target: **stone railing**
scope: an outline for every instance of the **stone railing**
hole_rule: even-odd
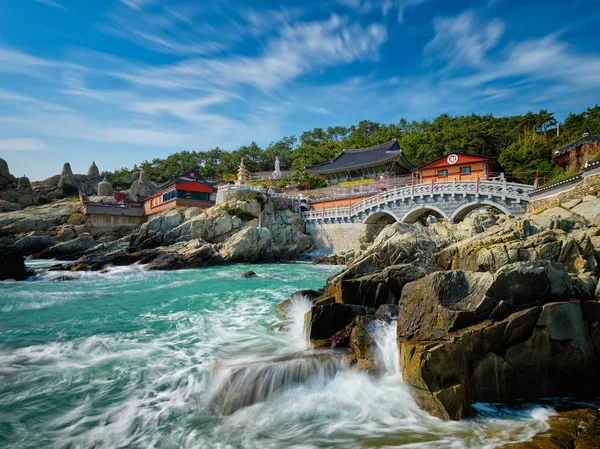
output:
[[[545,185],[534,190],[530,193],[531,200],[537,200],[563,193],[571,190],[586,178],[600,174],[600,158],[585,163],[580,173],[550,184]]]
[[[533,190],[533,186],[504,181],[459,181],[455,180],[448,182],[432,182],[424,184],[417,184],[405,187],[396,187],[391,190],[375,194],[352,206],[315,210],[302,213],[302,221],[351,218],[370,209],[396,201],[426,197],[427,196],[435,198],[436,195],[474,195],[477,199],[480,195],[489,198],[493,196],[503,200],[509,199],[518,201],[529,201],[529,193]]]

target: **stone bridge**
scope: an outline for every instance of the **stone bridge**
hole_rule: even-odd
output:
[[[533,186],[503,181],[454,181],[448,182],[439,182],[400,187],[368,197],[353,206],[314,210],[302,213],[302,219],[318,246],[338,252],[345,249],[354,249],[358,247],[359,234],[365,231],[369,225],[386,224],[394,222],[413,223],[424,214],[434,212],[449,222],[455,223],[461,221],[470,212],[483,206],[492,206],[505,214],[513,216],[525,213],[530,193],[534,188]]]

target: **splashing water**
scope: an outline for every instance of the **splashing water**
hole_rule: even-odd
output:
[[[105,273],[84,273],[74,279],[56,283],[50,275],[30,283],[0,282],[0,447],[23,448],[239,448],[367,448],[371,447],[452,448],[492,448],[509,441],[521,441],[546,428],[544,409],[509,410],[502,407],[485,408],[478,419],[448,423],[431,417],[419,409],[400,380],[393,326],[380,323],[374,333],[386,374],[374,378],[343,366],[337,354],[318,355],[308,350],[303,332],[306,301],[291,307],[289,332],[273,333],[269,327],[277,322],[273,307],[296,290],[319,287],[336,268],[301,264],[221,267],[173,272],[147,272],[138,267],[119,268]],[[226,386],[238,382],[255,385],[247,399],[231,390],[232,415],[215,412],[215,396]],[[242,280],[239,274],[252,268],[260,277]]]

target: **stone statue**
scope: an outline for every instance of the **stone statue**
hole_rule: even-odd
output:
[[[277,155],[275,162],[275,169],[272,174],[272,179],[277,180],[281,179],[282,177],[282,175],[280,167],[280,162],[278,157]]]

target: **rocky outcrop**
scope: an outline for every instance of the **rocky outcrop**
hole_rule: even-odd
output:
[[[547,260],[506,266],[496,273],[454,271],[438,272],[406,285],[399,303],[398,330],[402,373],[420,405],[432,414],[447,419],[459,419],[469,414],[473,402],[504,402],[516,399],[529,399],[590,393],[591,380],[600,370],[599,358],[591,329],[599,325],[594,294],[597,279],[572,277],[562,265]],[[570,374],[568,382],[563,375],[567,370]]]
[[[27,279],[27,271],[23,256],[17,252],[0,252],[0,281],[11,279],[19,281]]]
[[[28,178],[24,176],[20,178],[16,178],[10,173],[8,165],[6,161],[0,158],[0,213],[5,212],[9,212],[19,210],[24,207],[39,203],[40,197],[32,191],[31,184]]]

